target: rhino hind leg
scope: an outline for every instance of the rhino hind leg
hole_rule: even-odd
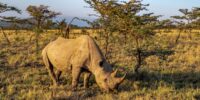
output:
[[[85,72],[84,75],[84,87],[85,89],[89,87],[89,79],[91,75],[91,73],[87,72]]]
[[[54,74],[53,68],[54,70],[53,66],[49,60],[46,54],[44,55],[43,56],[43,60],[46,67],[50,76],[53,81],[53,85],[56,85],[57,87],[58,84],[55,73]]]
[[[59,82],[61,74],[62,74],[62,71],[57,70],[56,74],[57,78],[58,83]]]

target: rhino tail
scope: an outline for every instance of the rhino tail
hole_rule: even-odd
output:
[[[57,81],[56,76],[53,70],[53,66],[48,57],[46,50],[44,49],[42,52],[43,60],[46,67],[48,71],[51,78],[52,78],[54,86],[55,85],[57,85]]]
[[[42,52],[43,61],[46,67],[49,67],[50,66],[50,62],[47,55],[46,49],[45,48]]]

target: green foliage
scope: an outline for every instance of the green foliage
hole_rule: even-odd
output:
[[[8,4],[4,4],[0,2],[0,13],[2,13],[12,11],[16,12],[20,14],[21,14],[21,10],[17,9],[18,8],[11,6],[6,5]],[[16,17],[15,17],[1,16],[0,14],[0,21],[9,21],[16,20]]]
[[[0,2],[0,13],[2,13],[12,11],[16,12],[20,14],[21,14],[21,10],[17,9],[18,8],[11,6],[6,5],[8,4],[4,4]],[[1,16],[0,14],[0,21],[12,22],[15,23],[14,25],[13,23],[13,27],[16,27],[18,25],[15,24],[20,22],[19,20],[20,19],[15,17]],[[1,27],[1,26],[0,25],[0,27]],[[2,27],[2,29],[3,29],[3,28]]]
[[[44,21],[48,21],[48,20],[53,18],[60,14],[60,13],[55,12],[48,9],[48,6],[41,5],[39,6],[35,6],[29,5],[31,6],[28,6],[26,10],[27,10],[30,15],[34,19],[33,22],[29,22],[33,24],[38,28],[42,28],[42,25],[46,22]]]
[[[54,20],[49,19],[47,20],[46,20],[43,26],[43,28],[47,30],[48,29],[54,28],[53,27],[56,23],[52,21]]]
[[[153,16],[153,13],[142,14],[138,14],[142,11],[147,9],[145,7],[149,5],[147,3],[146,5],[141,3],[141,0],[131,0],[127,2],[120,2],[117,0],[102,0],[104,1],[98,0],[85,0],[90,6],[92,8],[99,14],[99,18],[98,21],[100,26],[103,30],[105,34],[105,42],[106,42],[105,46],[106,50],[106,54],[108,54],[109,44],[111,41],[112,43],[111,39],[113,39],[114,33],[116,34],[117,33],[118,38],[124,41],[119,41],[124,44],[124,49],[128,51],[130,54],[134,54],[135,53],[130,53],[136,51],[136,55],[132,55],[133,56],[137,56],[138,61],[137,62],[139,67],[141,64],[142,60],[140,56],[141,56],[141,50],[145,48],[143,44],[145,44],[149,42],[144,42],[146,39],[151,37],[155,34],[154,30],[157,26],[157,18],[160,16]]]
[[[9,11],[14,11],[18,13],[21,13],[21,10],[17,9],[18,8],[11,6],[6,5],[8,4],[4,4],[0,2],[0,13],[6,12]]]
[[[36,55],[38,58],[39,52],[39,41],[38,43],[39,39],[38,41],[39,37],[39,34],[42,33],[44,24],[50,24],[46,22],[49,22],[47,21],[55,17],[61,13],[59,13],[55,12],[48,9],[48,6],[41,5],[39,6],[33,6],[31,5],[26,8],[28,9],[26,9],[32,18],[33,20],[32,19],[29,23],[33,24],[35,27],[33,31],[36,33],[35,36],[36,51]]]
[[[194,8],[193,8],[192,12],[192,16],[194,20],[192,23],[193,27],[194,28],[195,28],[199,29],[200,25],[200,8],[196,7]]]
[[[184,15],[180,16],[173,16],[171,17],[177,20],[176,23],[178,23],[180,27],[186,28],[184,29],[193,28],[197,28],[198,26],[199,21],[200,17],[200,10],[197,6],[196,8],[194,8],[190,11],[187,9],[179,9],[179,11]],[[184,24],[184,27],[183,26]]]
[[[178,26],[179,30],[180,30],[178,35],[176,39],[176,43],[177,43],[179,38],[180,38],[180,35],[183,30],[185,30],[189,29],[188,32],[188,38],[189,36],[191,40],[192,38],[191,33],[192,35],[192,29],[199,29],[200,24],[199,23],[200,19],[199,21],[200,17],[200,9],[198,8],[194,8],[190,11],[187,9],[179,9],[179,11],[184,15],[180,16],[170,16],[174,19],[176,20],[174,21],[176,25],[177,28]]]

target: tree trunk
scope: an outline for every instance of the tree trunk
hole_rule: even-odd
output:
[[[32,35],[31,35],[29,39],[29,43],[31,44],[32,39],[35,34],[34,34]]]
[[[135,72],[138,73],[140,71],[138,71],[142,64],[142,59],[141,55],[142,53],[140,49],[138,47],[137,52],[137,57],[136,55],[137,60],[137,63],[135,67]]]
[[[69,36],[70,28],[68,24],[64,29],[64,38],[70,39],[69,38]]]
[[[74,17],[65,28],[64,30],[65,34],[64,32],[64,38],[65,38],[69,39],[70,35],[69,37],[70,32],[69,34],[70,30],[70,26],[75,19],[79,19],[76,17]]]
[[[142,63],[142,54],[141,56],[142,52],[139,45],[139,40],[140,39],[136,38],[136,50],[137,48],[136,53],[137,53],[136,57],[137,65],[136,63],[134,71],[137,73],[139,73],[139,68],[141,67]]]
[[[1,31],[2,31],[3,35],[5,38],[8,44],[10,45],[11,43],[7,36],[2,27],[0,27]]]
[[[39,37],[39,33],[37,31],[35,39],[36,49],[36,54],[38,60],[39,50],[39,39],[38,41]]]
[[[15,29],[15,34],[18,35],[18,29]]]
[[[192,39],[192,29],[190,27],[188,36],[191,41]]]
[[[105,36],[106,39],[105,44],[106,42],[105,47],[105,58],[109,60],[108,55],[108,51],[109,39],[109,33],[106,31],[105,30],[106,34],[106,38]]]
[[[179,39],[181,35],[182,29],[180,29],[177,37],[176,36],[175,44],[177,44]]]
[[[36,51],[36,55],[37,61],[39,58],[39,35],[41,31],[41,24],[40,26],[41,22],[42,21],[38,20],[37,27],[35,34],[35,39]]]

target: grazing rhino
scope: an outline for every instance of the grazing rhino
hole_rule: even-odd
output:
[[[116,77],[117,70],[113,71],[112,67],[107,62],[101,51],[95,42],[90,36],[84,35],[78,38],[74,39],[65,39],[61,37],[50,43],[43,49],[42,54],[45,65],[48,70],[51,77],[54,85],[58,85],[59,78],[62,72],[68,72],[72,73],[72,89],[75,89],[77,86],[79,77],[82,72],[86,72],[84,74],[84,87],[86,88],[88,87],[88,83],[89,77],[90,77],[92,73],[95,77],[96,82],[100,88],[107,91],[116,89],[119,84],[123,81],[126,75],[126,73],[123,77],[119,78]],[[57,73],[55,75],[54,71],[54,68],[57,69]]]

